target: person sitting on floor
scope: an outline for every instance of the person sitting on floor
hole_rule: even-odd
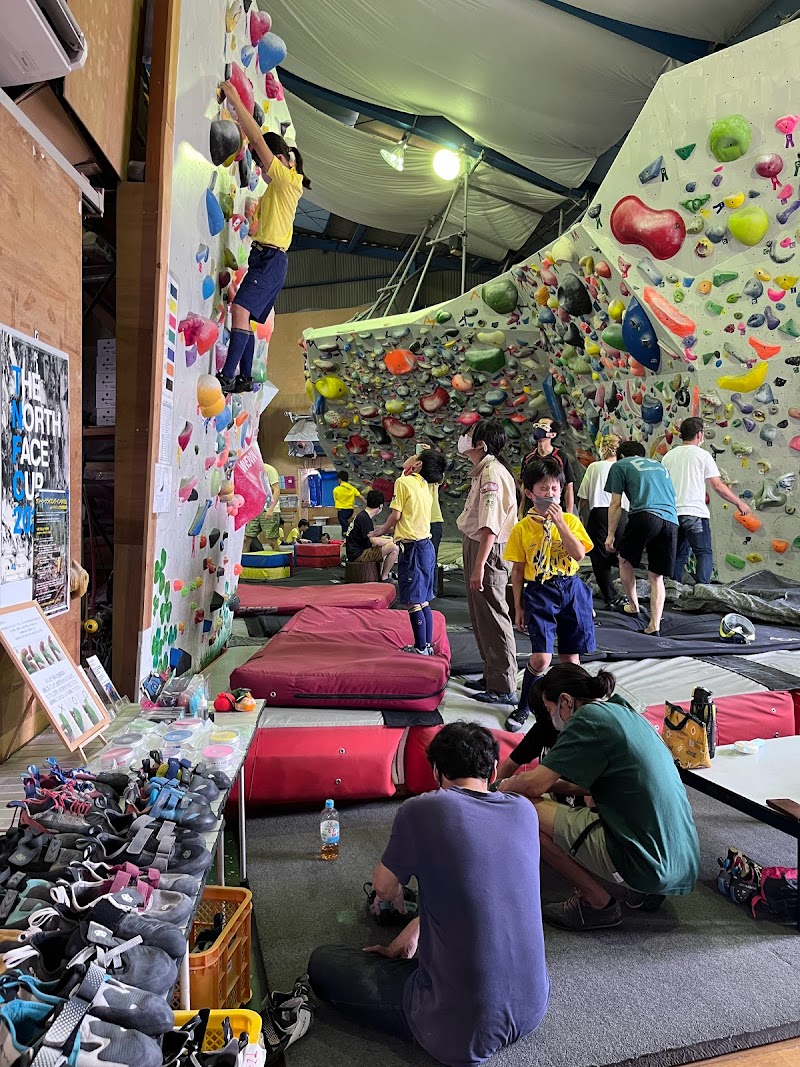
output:
[[[343,539],[346,535],[353,515],[355,498],[364,499],[360,491],[350,483],[348,471],[339,471],[338,476],[339,483],[333,490],[333,497],[334,505],[337,509],[337,518],[341,528]]]
[[[433,615],[429,602],[434,598],[436,567],[436,558],[432,544],[430,527],[432,507],[432,495],[428,485],[442,481],[447,462],[446,458],[440,451],[426,450],[405,465],[403,474],[395,482],[390,514],[386,522],[374,532],[381,537],[393,532],[400,551],[398,562],[398,593],[400,602],[408,609],[415,643],[405,647],[403,651],[425,655],[434,655],[433,638]]]
[[[291,545],[298,543],[306,544],[311,542],[305,538],[305,533],[310,525],[307,519],[301,519],[298,523],[297,527],[293,528],[286,537],[285,543]]]
[[[560,501],[565,476],[559,461],[549,456],[531,461],[522,473],[524,494],[532,503],[530,511],[511,531],[504,558],[512,563],[512,583],[517,627],[531,637],[531,654],[524,673],[518,707],[506,718],[505,729],[514,732],[521,730],[529,715],[528,696],[533,684],[550,666],[557,637],[560,661],[578,663],[580,655],[596,650],[591,592],[577,575],[579,564],[593,544],[577,515],[561,510]]]
[[[575,886],[575,892],[565,901],[544,906],[543,917],[550,924],[576,931],[618,926],[622,920],[622,909],[606,885],[628,891],[628,905],[654,911],[666,896],[692,893],[699,873],[699,841],[686,792],[670,752],[650,723],[615,692],[615,676],[602,670],[595,677],[578,664],[559,663],[534,685],[530,699],[540,718],[548,714],[559,738],[535,769],[502,781],[497,789],[531,798],[538,811],[541,858]],[[579,786],[578,792],[592,797],[594,807],[569,807],[544,797],[560,780]]]
[[[367,492],[365,508],[355,518],[350,526],[346,540],[346,558],[349,563],[381,563],[381,581],[387,580],[394,565],[397,561],[399,550],[393,539],[376,535],[374,528],[374,521],[384,507],[385,499],[383,492],[372,489]]]
[[[499,745],[487,729],[475,723],[455,722],[444,727],[430,743],[427,754],[440,789],[405,801],[395,816],[390,841],[372,878],[378,899],[404,910],[403,886],[415,875],[419,888],[419,913],[388,946],[373,946],[363,951],[341,946],[324,946],[314,950],[307,969],[314,994],[355,1021],[419,1043],[434,1059],[453,1067],[482,1064],[502,1048],[537,1030],[546,1012],[550,989],[540,911],[538,827],[535,808],[517,796],[487,791],[495,777]]]

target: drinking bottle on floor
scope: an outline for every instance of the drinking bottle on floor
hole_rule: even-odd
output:
[[[320,825],[321,845],[321,859],[326,860],[335,860],[339,858],[339,843],[340,831],[339,816],[332,799],[327,799],[321,817]]]

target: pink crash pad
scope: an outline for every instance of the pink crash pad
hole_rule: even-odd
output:
[[[435,656],[430,657],[403,652],[402,647],[414,643],[408,613],[394,610],[372,611],[325,607],[308,607],[296,614],[267,645],[231,674],[231,688],[246,687],[272,707],[325,707],[368,708],[414,712],[435,711],[442,700],[449,673],[450,651],[443,615],[433,611]]]
[[[794,702],[791,694],[787,692],[760,692],[715,698],[717,717],[718,745],[727,745],[739,740],[767,739],[779,736],[793,736],[795,732],[795,719]],[[663,725],[665,705],[650,705],[645,712],[647,718],[660,732]],[[678,702],[678,706],[688,710],[689,702]]]
[[[396,588],[390,583],[367,583],[333,586],[301,586],[295,587],[271,586],[262,583],[248,584],[240,581],[237,588],[239,604],[236,610],[237,615],[267,614],[294,615],[309,606],[370,610],[390,607],[396,599]]]
[[[402,755],[404,771],[404,784],[407,791],[413,794],[420,794],[434,790],[437,786],[427,755],[427,748],[433,739],[444,726],[410,727],[406,736]],[[507,758],[520,742],[523,735],[499,730],[491,730],[500,747],[500,762]],[[538,764],[537,760],[521,769],[527,769]]]

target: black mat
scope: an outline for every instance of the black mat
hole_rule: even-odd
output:
[[[703,879],[691,896],[669,899],[656,914],[644,914],[626,909],[622,927],[592,934],[575,934],[546,928],[546,950],[552,985],[551,1005],[540,1030],[490,1060],[493,1067],[677,1067],[703,1058],[800,1035],[800,937],[793,928],[752,920],[748,912],[721,897],[714,887],[718,858],[733,844],[764,864],[795,865],[797,852],[790,838],[689,790],[701,842]],[[295,977],[304,971],[311,950],[320,943],[340,943],[358,947],[391,940],[391,932],[376,928],[365,915],[363,889],[387,841],[397,802],[388,801],[344,807],[341,813],[342,855],[335,863],[318,862],[318,813],[312,812],[265,816],[248,820],[248,847],[254,910],[270,988],[289,990]],[[418,1048],[346,1022],[332,1010],[321,1007],[310,1032],[286,1053],[287,1067],[434,1067],[434,1062]],[[541,893],[546,901],[565,898],[565,886],[546,868]]]
[[[740,656],[726,656],[722,657],[710,656],[699,657],[702,661],[736,673],[742,677],[761,685],[772,691],[782,692],[791,690],[800,689],[800,676],[785,672],[770,665],[748,660]]]

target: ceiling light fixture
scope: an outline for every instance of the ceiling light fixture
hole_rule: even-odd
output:
[[[399,142],[392,149],[384,148],[380,149],[380,153],[385,162],[395,170],[401,173],[404,169],[404,160],[405,154],[411,134],[411,131],[406,131]]]
[[[437,176],[446,181],[452,181],[460,175],[462,167],[462,155],[447,149],[441,149],[433,156],[433,169]]]

